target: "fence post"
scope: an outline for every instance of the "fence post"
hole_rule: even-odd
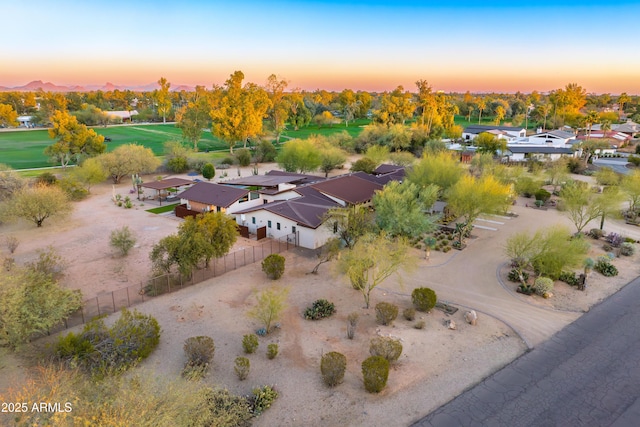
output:
[[[84,312],[83,307],[84,309],[84,303],[80,308],[82,321],[83,325],[85,323]]]
[[[96,297],[96,301],[98,313],[98,317],[99,316],[101,315],[100,310],[99,301],[98,297]]]
[[[236,256],[236,252],[233,252],[234,264],[234,270],[237,269]]]
[[[126,290],[127,296],[127,300],[128,302],[127,307],[130,307],[131,306],[129,292],[129,287],[127,287]]]
[[[115,305],[115,293],[114,291],[110,292],[112,293],[112,298],[113,308],[113,312],[114,314],[116,310]]]

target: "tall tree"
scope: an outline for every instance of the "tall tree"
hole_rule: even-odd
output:
[[[327,227],[342,240],[347,248],[352,249],[360,238],[372,228],[372,215],[370,211],[366,206],[360,205],[355,205],[342,208],[333,208],[326,212],[324,224]]]
[[[349,121],[353,120],[358,110],[359,105],[358,104],[359,102],[355,93],[350,89],[344,89],[338,96],[338,101],[340,105],[345,123],[345,126],[348,126]]]
[[[286,128],[286,124],[291,108],[289,105],[289,101],[284,92],[288,86],[288,82],[284,79],[280,79],[274,74],[268,76],[266,88],[271,104],[268,113],[268,119],[272,129],[275,134],[276,142],[277,144],[279,142],[281,134]]]
[[[640,170],[635,170],[631,173],[626,175],[622,178],[621,185],[622,190],[626,193],[627,199],[629,203],[629,213],[631,214],[631,218],[634,222],[637,220],[638,212],[640,209]]]
[[[419,237],[424,233],[432,231],[435,227],[434,219],[426,215],[425,211],[432,206],[437,199],[438,193],[438,186],[430,185],[423,189],[419,189],[417,185],[408,181],[401,182],[391,181],[380,191],[376,192],[373,198],[376,222],[379,228],[387,232],[392,236]]]
[[[180,109],[176,115],[177,126],[182,130],[183,138],[193,143],[194,151],[198,151],[198,143],[202,135],[203,129],[207,128],[210,121],[210,117],[209,113],[210,109],[209,105],[208,94],[205,88],[201,86],[196,86],[194,99]]]
[[[238,225],[233,217],[222,212],[209,212],[198,216],[196,223],[199,231],[209,245],[205,257],[205,262],[208,267],[212,258],[218,258],[226,255],[233,246],[237,239],[238,234]]]
[[[587,135],[587,139],[590,139],[592,130],[593,124],[597,123],[599,119],[599,114],[595,111],[592,110],[588,112],[585,118],[585,122],[587,126],[588,130]]]
[[[447,190],[456,184],[465,173],[465,171],[458,160],[448,151],[446,152],[440,152],[433,154],[425,154],[414,166],[408,173],[407,178],[409,181],[414,183],[420,188],[425,188],[431,184],[435,184],[440,188],[441,196],[446,196]]]
[[[89,129],[84,125],[79,123],[75,117],[66,112],[60,111],[56,111],[51,118],[53,127],[48,130],[49,137],[57,141],[45,149],[44,153],[59,163],[64,168],[71,162],[77,162],[83,157],[90,157],[103,153],[106,149],[103,136],[97,134],[93,129]]]
[[[596,195],[589,186],[579,182],[572,181],[563,187],[560,193],[561,202],[565,212],[576,227],[579,234],[587,225],[591,221],[597,218],[601,215],[601,211],[599,207],[595,202]]]
[[[17,120],[18,114],[11,105],[5,104],[0,103],[0,125],[5,126],[18,126],[18,122]]]
[[[166,116],[170,113],[172,105],[169,91],[171,84],[166,78],[162,77],[157,82],[160,86],[160,88],[154,91],[154,98],[157,105],[157,110],[159,115],[161,115],[163,119],[163,123],[166,123]]]
[[[478,111],[479,115],[479,119],[478,123],[481,123],[482,112],[486,109],[487,103],[486,105],[486,100],[483,98],[479,97],[475,99],[475,105]]]
[[[497,156],[499,152],[504,153],[507,148],[507,142],[505,139],[499,138],[492,134],[487,132],[482,132],[474,139],[473,143],[478,147],[477,151],[480,153],[489,153],[494,156]]]
[[[252,83],[248,83],[243,87],[244,74],[240,71],[235,71],[225,83],[224,88],[217,88],[214,92],[212,109],[210,113],[212,121],[212,133],[227,143],[230,149],[230,153],[233,153],[233,148],[237,142],[243,142],[245,148],[248,139],[262,133],[263,122],[271,103],[265,90]]]
[[[623,92],[618,96],[617,101],[619,108],[618,112],[619,116],[620,120],[624,114],[624,107],[627,103],[631,102],[631,98],[626,94],[628,93]]]

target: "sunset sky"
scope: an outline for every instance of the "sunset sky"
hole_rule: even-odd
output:
[[[59,85],[112,83],[120,85],[148,84],[164,76],[175,86],[181,84],[210,86],[222,83],[235,70],[243,70],[247,81],[264,84],[268,75],[275,74],[290,81],[290,88],[340,90],[347,88],[374,91],[392,90],[399,85],[414,91],[416,79],[426,79],[436,90],[484,92],[549,91],[575,81],[590,92],[640,94],[640,60],[637,23],[640,16],[640,1],[545,0],[531,1],[362,0],[350,1],[324,0],[301,1],[271,0],[200,1],[196,0],[119,1],[33,0],[26,2],[0,0],[0,85],[13,87],[35,80],[49,81]]]

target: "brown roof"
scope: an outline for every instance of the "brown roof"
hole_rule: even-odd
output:
[[[161,180],[141,184],[142,187],[149,188],[157,190],[162,190],[170,188],[179,187],[193,184],[193,181],[179,178],[169,178]]]
[[[338,199],[350,204],[356,204],[370,201],[376,190],[381,190],[383,185],[369,181],[353,175],[343,175],[338,177],[330,179],[320,183],[312,184],[311,186],[324,194]]]
[[[178,195],[180,198],[209,205],[224,207],[226,208],[230,206],[235,202],[249,193],[249,190],[241,189],[236,187],[206,182],[199,182]]]

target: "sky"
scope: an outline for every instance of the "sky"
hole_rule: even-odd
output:
[[[450,92],[546,92],[576,82],[591,93],[640,94],[640,53],[636,23],[640,15],[640,1],[548,0],[527,1],[367,0],[344,1],[330,0],[239,0],[231,1],[179,0],[109,0],[30,0],[26,2],[0,0],[0,86],[14,87],[37,79],[61,85],[87,85],[92,84],[143,85],[164,77],[174,85],[221,85],[236,70],[242,70],[247,81],[263,85],[271,73],[289,81],[289,88],[340,90],[390,91],[400,85],[414,92],[416,80],[427,80],[435,90]]]

